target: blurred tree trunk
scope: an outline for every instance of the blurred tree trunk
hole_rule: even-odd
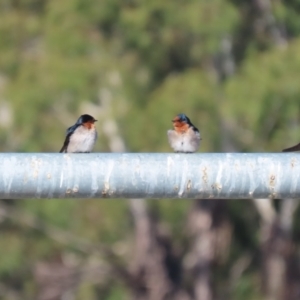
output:
[[[299,200],[287,199],[282,201],[280,217],[280,221],[283,234],[283,238],[286,244],[283,250],[284,252],[286,267],[285,288],[284,292],[283,299],[293,300],[300,299],[300,287],[299,283],[300,275],[300,270],[299,257],[295,243],[292,236],[292,227],[294,218],[294,214],[299,204]]]
[[[226,212],[226,201],[222,200],[196,200],[189,215],[188,226],[188,230],[193,240],[190,253],[188,255],[186,261],[187,268],[192,272],[192,276],[194,279],[194,295],[195,299],[204,300],[208,300],[215,299],[212,279],[213,269],[214,265],[225,260],[229,251],[229,246],[231,242],[231,228],[229,224]]]
[[[71,268],[65,265],[62,260],[56,259],[55,261],[47,262],[39,262],[36,266],[34,272],[35,281],[37,284],[37,291],[36,300],[56,300],[67,299],[71,300],[75,299],[75,293],[76,287],[80,281],[79,271],[73,268]]]
[[[159,300],[166,299],[189,300],[190,298],[186,292],[181,287],[181,272],[180,259],[174,255],[174,252],[171,239],[166,230],[161,226],[156,218],[148,212],[145,203],[142,199],[129,200],[132,202],[130,208],[133,215],[135,226],[135,242],[133,258],[131,266],[131,272],[137,283],[136,289],[132,291],[134,295],[133,299],[140,300]]]
[[[261,232],[260,231],[261,239],[262,267],[262,290],[267,300],[294,300],[299,299],[300,292],[299,283],[299,265],[295,261],[295,248],[293,244],[291,231],[292,229],[292,225],[293,215],[298,204],[297,201],[289,199],[282,200],[279,212],[277,213],[273,207],[272,200],[268,199],[256,199],[254,202],[262,219]]]
[[[131,204],[130,207],[134,222],[135,228],[135,241],[133,261],[131,267],[134,278],[136,278],[137,288],[133,292],[134,296],[133,299],[142,300],[158,300],[165,299],[166,295],[170,292],[171,287],[171,283],[168,278],[168,275],[164,266],[164,256],[163,249],[157,244],[157,234],[155,225],[149,216],[144,200],[140,199],[130,200]]]

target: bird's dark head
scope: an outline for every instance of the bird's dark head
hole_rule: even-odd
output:
[[[94,127],[94,124],[97,120],[93,117],[91,115],[85,114],[83,115],[81,115],[78,120],[77,119],[76,125],[82,125],[87,128],[90,129]]]
[[[191,123],[189,118],[184,114],[179,114],[172,120],[174,128],[177,132],[183,133],[187,131],[192,124]]]
[[[91,115],[85,114],[83,115],[81,115],[78,120],[77,123],[77,124],[81,125],[87,123],[89,123],[94,124],[97,120],[92,117]]]
[[[178,114],[172,121],[173,122],[182,122],[188,124],[192,123],[190,121],[190,120],[185,114],[181,113],[182,114]]]

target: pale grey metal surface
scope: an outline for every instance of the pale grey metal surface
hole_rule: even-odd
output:
[[[124,154],[108,153],[77,154],[19,153],[0,154],[0,198],[12,199],[21,198],[191,198],[230,199],[245,198],[300,198],[300,153],[219,153],[197,154],[139,153]]]

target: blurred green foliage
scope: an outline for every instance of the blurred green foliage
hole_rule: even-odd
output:
[[[185,112],[202,133],[201,152],[219,152],[229,150],[223,145],[227,142],[234,151],[265,151],[278,152],[283,148],[299,141],[300,101],[300,38],[299,1],[273,1],[270,12],[275,22],[264,26],[264,16],[247,0],[164,0],[63,0],[1,0],[0,5],[0,149],[4,152],[57,152],[61,147],[66,129],[83,113],[90,113],[97,119],[100,136],[95,151],[110,151],[108,140],[102,129],[106,118],[101,110],[108,100],[111,106],[110,114],[116,121],[129,152],[167,152],[171,150],[167,142],[166,132],[171,126],[171,119],[178,113]],[[69,200],[33,201],[26,200],[13,205],[53,226],[60,228],[96,244],[105,244],[129,252],[128,245],[132,238],[132,225],[126,201]],[[25,299],[33,299],[34,291],[29,269],[37,262],[59,253],[71,253],[77,249],[54,241],[45,232],[18,223],[17,220],[1,220],[0,253],[0,281],[10,286],[17,284]],[[234,233],[228,265],[245,251],[254,251],[258,248],[258,216],[252,204],[238,201],[227,203]],[[184,227],[190,203],[178,201],[162,201],[153,204],[177,240],[185,240]],[[258,264],[243,276],[233,292],[232,299],[260,299],[257,280]],[[102,299],[121,299],[126,290],[118,281],[110,283],[110,288],[101,290]],[[93,285],[84,284],[78,288],[78,299],[98,299]],[[234,65],[234,73],[223,73],[220,64],[231,61]],[[285,42],[279,45],[272,33],[277,29]],[[227,279],[225,274],[220,280],[225,284]],[[121,242],[126,245],[125,250],[120,247]],[[253,230],[253,221],[257,228]]]

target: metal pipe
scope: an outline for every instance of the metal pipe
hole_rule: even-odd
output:
[[[10,199],[25,198],[181,198],[218,199],[283,198],[300,198],[300,155],[296,153],[214,153],[200,154],[138,153],[113,153],[67,154],[33,153],[8,153],[0,155],[0,198]]]

